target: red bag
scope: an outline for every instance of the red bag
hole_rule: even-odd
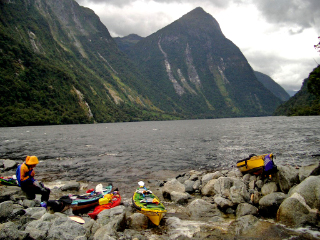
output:
[[[96,219],[98,214],[102,211],[108,209],[110,209],[119,205],[121,201],[121,197],[119,193],[118,193],[113,196],[111,201],[107,204],[97,206],[92,213],[88,213],[88,214],[91,218],[95,220]]]

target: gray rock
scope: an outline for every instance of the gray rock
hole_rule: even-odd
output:
[[[201,218],[210,218],[216,216],[220,216],[222,215],[216,205],[209,203],[201,199],[196,199],[189,204],[186,209],[191,217],[196,219]]]
[[[23,205],[23,207],[28,208],[35,207],[39,207],[40,205],[39,203],[34,200],[32,200],[24,199],[22,203]]]
[[[118,239],[116,231],[109,226],[110,225],[107,225],[103,226],[96,231],[93,237],[93,240],[116,240]]]
[[[252,215],[246,215],[239,218],[238,218],[230,224],[228,228],[228,232],[235,236],[243,234],[254,229],[255,224],[260,220],[256,217]]]
[[[31,220],[32,219],[35,220],[39,219],[46,213],[46,209],[42,207],[31,207],[24,210],[26,211],[25,216],[29,216]]]
[[[176,203],[179,204],[184,204],[188,203],[188,199],[192,198],[191,197],[190,194],[186,193],[183,193],[174,191],[172,192],[171,193],[171,200]]]
[[[245,202],[249,202],[250,200],[250,195],[245,184],[240,180],[235,180],[233,181],[233,185],[230,189],[230,195],[229,199],[235,204],[239,204]]]
[[[0,222],[6,221],[8,217],[12,214],[13,210],[13,202],[11,201],[6,201],[1,203],[0,204]]]
[[[190,174],[189,180],[194,181],[198,180],[202,173],[202,172],[197,171],[193,170],[189,172]]]
[[[193,187],[194,191],[199,191],[200,189],[201,184],[201,180],[198,180],[194,182]]]
[[[210,173],[203,175],[201,181],[202,181],[202,185],[205,186],[209,181],[213,179],[217,179],[222,176],[223,176],[221,172],[219,171],[217,171],[213,173]]]
[[[46,239],[51,240],[59,239],[64,240],[73,240],[78,237],[84,236],[86,235],[86,231],[84,227],[80,224],[74,221],[73,221],[66,217],[61,217],[54,220],[48,232]]]
[[[32,239],[38,240],[42,240],[46,239],[47,235],[52,224],[51,222],[47,221],[39,220],[35,220],[37,221],[32,221],[28,223],[26,228],[25,231],[29,234]]]
[[[214,201],[221,209],[225,210],[225,209],[233,207],[234,205],[231,201],[227,199],[220,196],[216,196],[214,197]]]
[[[62,192],[63,191],[79,191],[80,187],[80,183],[78,182],[73,182],[69,183],[65,185],[60,188]]]
[[[139,230],[147,229],[148,227],[148,217],[143,214],[139,213],[134,213],[134,214],[127,218],[127,224],[130,229]]]
[[[17,167],[17,163],[15,161],[11,160],[3,160],[4,170],[7,171],[14,169],[18,168]]]
[[[188,221],[182,220],[176,217],[168,217],[166,221],[167,235],[169,236],[163,236],[163,238],[159,238],[159,235],[155,238],[148,238],[151,239],[157,239],[161,240],[170,239],[174,239],[178,240],[179,239],[183,240],[192,239],[204,239],[202,238],[193,238],[194,234],[200,231],[201,233],[201,227],[200,229],[199,225],[194,224],[190,224],[190,221]]]
[[[125,206],[121,205],[101,212],[97,215],[97,223],[101,225],[106,225],[113,221],[117,216],[119,216],[118,220],[121,221],[123,221],[125,216]],[[120,221],[119,226],[123,223],[121,222]]]
[[[146,237],[140,234],[140,232],[132,229],[125,229],[123,233],[123,234],[126,240],[127,239],[131,239],[141,240],[154,239],[158,239],[156,238],[152,238],[152,236],[149,238]]]
[[[305,200],[307,205],[311,208],[320,210],[320,176],[311,176],[307,178],[304,181],[298,185],[289,192],[290,196],[291,196],[295,193],[299,193]]]
[[[254,190],[253,194],[253,198],[252,202],[254,205],[258,205],[261,198],[261,195],[259,191],[255,190]]]
[[[277,176],[279,183],[280,188],[282,192],[287,193],[290,189],[290,188],[299,183],[299,174],[298,170],[293,167],[289,166],[285,166],[279,165],[278,168]]]
[[[277,192],[278,188],[276,183],[274,182],[271,182],[264,184],[262,188],[261,189],[262,196],[263,194],[264,196],[269,194],[273,192]]]
[[[190,178],[190,173],[184,173],[179,175],[176,177],[176,181],[177,179],[180,183],[184,184],[183,183]],[[169,179],[168,181],[170,181]]]
[[[11,196],[14,195],[18,194],[22,194],[23,192],[20,187],[14,186],[0,186],[0,202],[6,201],[11,199]]]
[[[262,180],[257,180],[255,184],[260,190],[262,188],[264,184]]]
[[[247,215],[257,215],[258,213],[258,209],[254,206],[250,204],[246,203],[242,203],[238,205],[236,210],[236,214],[237,218]]]
[[[312,211],[309,210],[311,210],[299,197],[290,197],[286,199],[285,199],[280,206],[277,213],[277,221],[278,221],[290,227],[301,227],[307,225],[315,225],[317,221],[317,213]]]
[[[0,224],[0,239],[6,240],[24,239],[28,239],[28,233],[24,231],[20,231],[19,229],[19,225],[13,222],[7,222],[3,224]]]
[[[281,192],[273,192],[261,198],[259,202],[259,213],[264,216],[267,217],[276,217],[277,212],[279,207],[283,201],[287,198],[287,195]]]
[[[315,170],[319,168],[320,164],[320,163],[315,163],[317,164],[307,165],[309,166],[304,166],[300,167],[299,172],[299,178],[300,182],[301,182],[312,174]]]
[[[178,192],[184,193],[185,191],[185,186],[176,179],[171,179],[171,180],[165,183],[162,189],[162,194],[164,198],[171,199],[171,192],[175,191]]]
[[[233,169],[231,170],[227,173],[227,177],[241,178],[242,176],[241,172],[237,169]]]
[[[185,187],[185,191],[189,193],[195,192],[194,191],[194,190],[193,186],[195,182],[195,181],[190,180],[186,180],[184,183]]]
[[[252,180],[250,181],[248,187],[249,185],[249,189],[254,189],[255,187],[255,180]]]
[[[245,174],[243,177],[243,181],[247,183],[249,183],[250,182],[251,174]]]
[[[207,196],[211,196],[215,195],[215,187],[214,189],[215,183],[219,180],[215,179],[213,179],[209,181],[208,180],[207,184],[202,187],[201,191],[202,195]]]

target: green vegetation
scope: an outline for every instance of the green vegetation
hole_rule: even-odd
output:
[[[256,78],[252,69],[239,49],[230,41],[224,37],[216,20],[200,8],[196,8],[176,21],[153,34],[141,40],[131,48],[128,54],[148,79],[152,80],[153,84],[163,95],[152,99],[157,106],[166,111],[180,113],[190,118],[207,118],[257,116],[271,115],[276,108],[282,101],[260,83]],[[186,86],[186,82],[190,88],[184,87],[185,93],[179,95],[169,79],[165,64],[165,59],[169,62],[172,76],[180,86]],[[201,84],[194,83],[197,76]],[[185,81],[181,81],[181,74]]]
[[[63,124],[107,122],[178,119],[178,115],[168,115],[152,104],[146,93],[155,93],[152,87],[127,58],[116,46],[108,31],[91,9],[81,7],[71,0],[57,3],[52,0],[29,1],[23,0],[17,0],[13,3],[0,1],[0,97],[1,101],[0,112],[0,126],[40,125],[49,124]],[[74,15],[69,12],[73,11]]]
[[[316,67],[310,74],[308,78],[304,80],[301,90],[286,102],[279,106],[276,110],[274,114],[275,115],[297,116],[320,115],[320,66]]]

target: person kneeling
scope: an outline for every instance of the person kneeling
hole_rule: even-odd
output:
[[[35,173],[34,168],[39,162],[38,158],[35,156],[27,156],[25,161],[23,164],[19,165],[16,171],[16,175],[18,183],[22,190],[27,194],[27,198],[31,200],[34,199],[36,194],[41,194],[41,206],[46,207],[49,197],[50,193],[50,189],[46,187],[40,182],[34,179]]]

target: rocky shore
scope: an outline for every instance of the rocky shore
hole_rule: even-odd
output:
[[[96,220],[89,218],[86,212],[78,213],[86,222],[81,224],[71,220],[69,216],[76,215],[70,209],[63,213],[53,212],[40,206],[40,200],[28,200],[18,186],[0,186],[0,239],[75,239],[79,240],[130,239],[320,239],[320,218],[319,214],[320,206],[320,164],[315,164],[310,166],[296,167],[280,165],[277,173],[267,177],[257,176],[249,174],[242,175],[237,168],[210,172],[202,171],[191,171],[180,174],[174,178],[148,181],[146,185],[162,200],[168,211],[160,226],[155,226],[142,214],[135,211],[131,206],[131,197],[122,197],[121,205],[111,209],[102,211]],[[87,183],[71,182],[61,182],[57,181],[44,183],[51,188],[50,199],[57,199],[61,196],[70,194],[81,193],[90,187]],[[13,174],[17,164],[10,160],[0,160],[0,166],[1,176],[9,176]],[[126,190],[133,193],[134,189]],[[119,187],[120,195],[123,190]]]

